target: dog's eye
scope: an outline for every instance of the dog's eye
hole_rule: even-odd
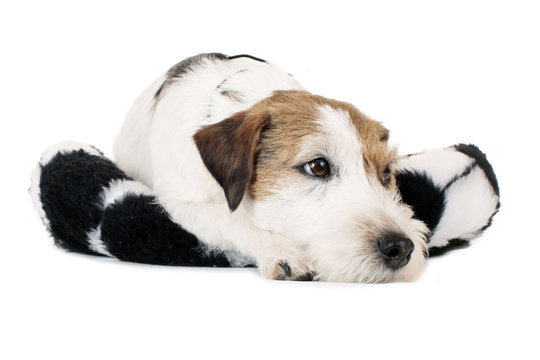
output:
[[[387,167],[381,176],[381,183],[386,187],[390,184],[392,177],[392,175],[390,169]]]
[[[330,171],[330,167],[328,163],[325,159],[321,158],[319,158],[306,163],[303,167],[304,171],[308,174],[315,177],[320,177],[322,178],[328,176],[328,175]]]

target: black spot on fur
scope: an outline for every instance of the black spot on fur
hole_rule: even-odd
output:
[[[227,56],[221,53],[203,53],[186,59],[173,66],[167,73],[167,77],[166,79],[159,88],[154,95],[155,105],[157,103],[164,92],[171,84],[177,81],[187,73],[192,71],[206,60],[215,61],[233,60],[239,58],[246,58],[265,63],[267,62],[264,60],[250,55],[244,54],[232,56]]]
[[[207,251],[194,235],[188,232],[170,219],[164,209],[156,203],[156,199],[151,196],[144,196],[132,194],[109,206],[105,209],[101,226],[101,238],[110,253],[121,260],[149,264],[189,266],[204,266],[225,267],[229,266],[228,260],[220,253],[212,253]]]
[[[432,180],[429,176],[422,172],[410,171],[406,170],[396,174],[398,188],[405,203],[412,207],[416,218],[424,222],[428,227],[430,231],[433,231],[439,222],[445,207],[445,199],[443,190],[434,184]]]
[[[206,60],[215,61],[222,60],[226,60],[230,59],[225,55],[220,53],[203,53],[186,59],[173,66],[167,73],[167,77],[155,94],[154,97],[156,103],[159,102],[160,97],[169,86],[187,73],[191,71],[195,68],[199,66]]]
[[[160,96],[164,88],[165,84],[165,83],[166,82],[162,83],[160,87],[159,87],[154,96],[154,99],[158,99]]]
[[[468,247],[470,244],[470,242],[466,240],[460,239],[451,239],[453,240],[449,240],[448,244],[446,246],[440,247],[434,247],[429,249],[429,256],[432,257],[443,255],[449,251]]]
[[[173,66],[168,72],[167,75],[170,78],[179,78],[188,72],[192,71],[195,67],[199,66],[206,60],[216,61],[217,60],[226,60],[228,59],[226,55],[219,53],[203,53],[186,59]]]
[[[50,231],[57,245],[67,250],[88,254],[99,255],[87,248],[87,232],[94,229],[101,220],[101,210],[98,201],[102,188],[114,179],[124,179],[128,177],[110,161],[105,158],[89,154],[82,150],[65,153],[59,153],[52,158],[49,163],[41,167],[40,192],[40,197],[43,209],[50,224]]]
[[[220,94],[225,97],[226,97],[230,100],[236,102],[243,102],[243,98],[241,93],[239,91],[231,90],[221,90]]]

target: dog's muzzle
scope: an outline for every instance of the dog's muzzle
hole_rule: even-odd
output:
[[[393,269],[398,269],[408,264],[415,246],[412,241],[403,235],[396,233],[388,233],[377,239],[378,249],[382,256],[386,265]]]

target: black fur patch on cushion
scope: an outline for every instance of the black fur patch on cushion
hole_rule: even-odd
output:
[[[113,163],[105,158],[89,154],[81,149],[67,153],[57,153],[45,166],[41,166],[40,191],[40,198],[42,206],[50,225],[50,231],[57,245],[67,250],[95,255],[100,255],[88,249],[87,240],[87,232],[94,229],[100,223],[102,211],[98,200],[104,186],[114,179],[127,179],[126,175]]]
[[[414,209],[415,217],[425,223],[428,227],[432,232],[438,224],[445,208],[445,197],[442,189],[435,185],[431,178],[422,172],[412,171],[405,170],[396,174],[397,185],[402,197],[402,200]]]
[[[482,169],[494,192],[500,198],[500,192],[497,178],[494,171],[492,166],[487,159],[486,154],[481,151],[477,146],[470,144],[460,144],[453,146],[456,150],[474,159],[477,165]],[[497,205],[496,210],[492,215],[486,224],[480,230],[481,233],[491,226],[494,217],[498,212],[500,208],[500,200]]]
[[[498,182],[494,171],[486,156],[477,146],[470,144],[460,144],[453,146],[456,150],[474,159],[478,165],[484,172],[496,195],[500,197]]]
[[[451,239],[453,240],[449,240],[448,244],[442,247],[433,247],[429,249],[429,256],[432,257],[443,255],[449,251],[468,247],[470,244],[470,242],[466,240],[460,239]]]
[[[172,221],[162,207],[156,204],[155,197],[129,194],[127,196],[106,208],[103,215],[103,221],[101,227],[101,239],[111,254],[121,260],[149,264],[189,266],[202,266],[225,267],[230,266],[228,260],[220,253],[208,252],[196,237]]]

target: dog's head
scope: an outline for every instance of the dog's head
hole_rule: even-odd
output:
[[[245,111],[237,113],[218,123],[204,127],[194,135],[194,139],[205,165],[223,189],[231,211],[235,211],[242,204],[242,209],[255,225],[262,229],[278,233],[304,245],[321,279],[332,281],[356,281],[367,282],[406,281],[416,279],[424,265],[426,248],[424,236],[427,230],[422,222],[414,219],[412,210],[401,202],[393,173],[396,150],[388,145],[389,132],[379,123],[368,118],[350,104],[331,100],[302,91],[279,91]]]

